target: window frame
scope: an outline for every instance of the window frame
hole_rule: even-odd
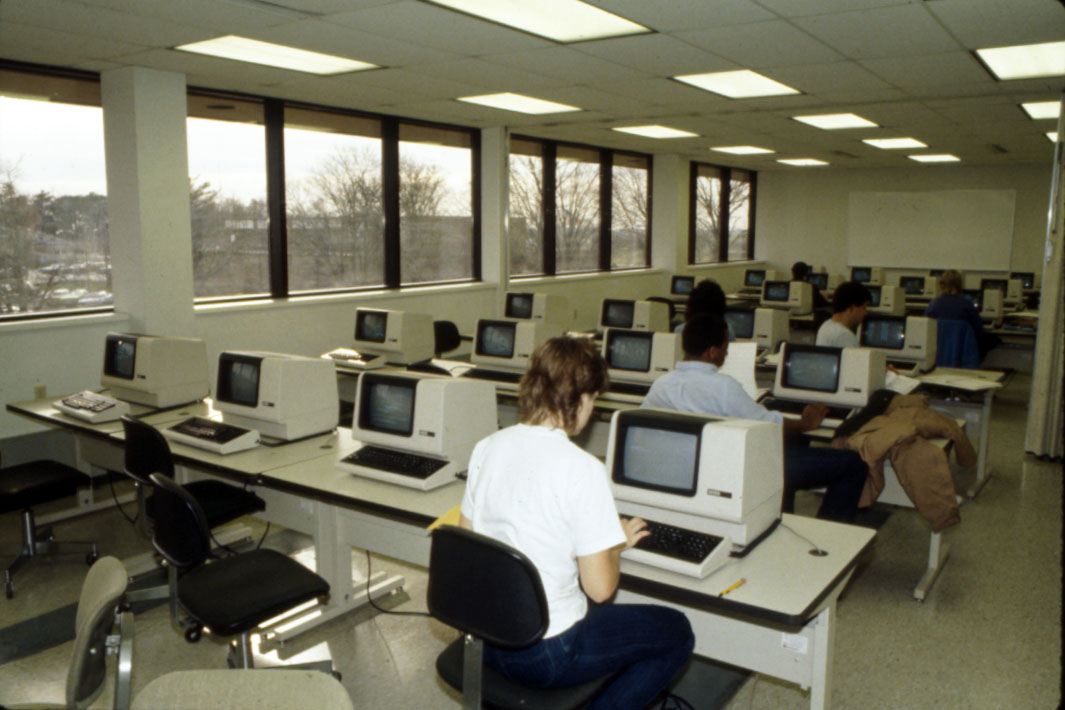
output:
[[[753,260],[755,251],[755,213],[757,190],[757,171],[696,161],[692,161],[690,165],[689,198],[688,265],[692,266]],[[708,168],[718,171],[718,179],[720,183],[720,191],[718,195],[718,221],[720,232],[718,236],[717,259],[708,261],[696,261],[697,224],[697,203],[699,172],[701,168]],[[730,262],[728,257],[730,196],[734,170],[746,174],[749,185],[747,230],[748,236],[745,258]]]

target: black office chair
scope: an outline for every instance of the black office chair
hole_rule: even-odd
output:
[[[204,509],[187,490],[168,477],[153,472],[149,477],[155,489],[153,546],[168,562],[175,580],[177,602],[196,624],[186,632],[186,637],[197,637],[204,627],[220,637],[240,635],[240,641],[231,651],[231,666],[253,668],[251,634],[263,622],[306,602],[328,596],[330,586],[324,579],[299,563],[274,550],[259,549],[209,561],[211,538]]]
[[[10,600],[14,595],[13,575],[27,562],[34,557],[45,555],[68,554],[85,554],[87,563],[91,565],[97,558],[97,551],[95,542],[56,542],[50,526],[38,528],[32,508],[37,505],[75,495],[79,486],[89,483],[88,477],[80,471],[64,464],[49,460],[38,460],[15,465],[0,470],[0,513],[12,512],[21,510],[22,549],[5,571],[5,595]]]
[[[937,319],[937,325],[936,366],[974,369],[979,367],[981,359],[977,338],[971,325],[966,321],[946,319]]]
[[[454,526],[440,526],[432,534],[427,600],[429,611],[436,618],[464,633],[438,656],[436,665],[439,675],[450,685],[463,692],[463,709],[486,707],[556,710],[582,707],[591,701],[613,678],[613,674],[576,686],[551,689],[529,688],[509,680],[491,668],[483,666],[483,642],[511,650],[527,647],[540,640],[549,625],[546,598],[538,572],[528,558],[518,551],[489,537]]]
[[[454,322],[447,320],[438,320],[433,322],[435,342],[434,351],[436,357],[440,357],[444,354],[458,348],[461,342],[461,337],[457,326]]]

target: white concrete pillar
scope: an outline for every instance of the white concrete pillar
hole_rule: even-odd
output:
[[[689,196],[689,161],[677,155],[655,154],[653,158],[652,255],[652,266],[675,274],[687,269]]]

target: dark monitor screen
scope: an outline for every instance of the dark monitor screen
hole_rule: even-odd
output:
[[[515,344],[517,324],[513,322],[484,320],[478,322],[478,329],[476,341],[476,351],[478,355],[505,358],[509,359],[513,357]]]
[[[355,340],[385,343],[388,317],[388,312],[368,311],[359,310],[356,315]]]
[[[115,377],[132,380],[135,372],[136,348],[137,338],[133,336],[114,334],[107,334],[105,341],[105,354],[103,371],[105,375]]]
[[[1010,279],[1019,279],[1022,283],[1022,288],[1027,289],[1034,289],[1034,272],[1010,272]]]
[[[255,408],[258,404],[258,393],[262,358],[223,352],[219,357],[219,365],[215,397],[220,401]]]
[[[772,280],[764,282],[764,301],[787,302],[789,297],[790,287],[790,282],[786,281],[779,281]]]
[[[788,347],[783,363],[784,369],[782,383],[786,388],[802,389],[833,393],[837,391],[839,379],[841,356],[842,349],[838,348],[794,345]]]
[[[530,293],[509,293],[506,295],[505,310],[505,316],[510,318],[525,319],[532,319],[534,294]]]
[[[864,321],[861,328],[860,346],[868,347],[883,348],[901,350],[904,346],[906,317],[889,317],[867,316]]]
[[[970,289],[966,289],[962,291],[962,296],[971,302],[977,311],[982,310],[982,290]]]
[[[694,496],[698,483],[699,460],[702,428],[707,420],[690,420],[674,413],[660,412],[643,412],[619,420],[615,441],[614,462],[611,474],[614,482],[688,497]]]
[[[868,283],[871,279],[871,267],[852,267],[851,274],[851,280],[863,283]]]
[[[689,295],[693,289],[695,284],[695,280],[693,276],[674,275],[671,280],[671,295]]]
[[[1008,289],[1008,279],[992,278],[982,278],[980,284],[980,290],[989,290],[996,289],[1002,292],[1005,297]]]
[[[806,280],[810,283],[817,289],[823,291],[828,288],[828,273],[809,273]]]
[[[899,282],[899,284],[907,295],[923,295],[924,291],[925,279],[923,276],[901,276]]]
[[[870,303],[870,307],[879,307],[881,299],[882,288],[879,286],[866,286],[871,298]]]
[[[414,415],[417,380],[373,374],[362,374],[358,419],[359,428],[383,433],[410,436],[413,430]]]
[[[733,336],[738,339],[753,339],[754,329],[755,314],[753,310],[745,309],[727,309],[724,313],[724,317]]]
[[[942,277],[946,270],[946,269],[937,268],[929,270],[929,275],[933,277],[940,278]]]
[[[760,287],[765,279],[766,273],[764,269],[747,269],[745,272],[744,285],[748,287]]]
[[[649,332],[610,330],[607,335],[607,361],[610,368],[632,371],[649,372],[651,368],[651,359],[654,334]]]
[[[609,327],[616,328],[631,328],[634,320],[634,310],[635,302],[631,300],[624,300],[606,299],[603,303],[600,325],[605,328]]]

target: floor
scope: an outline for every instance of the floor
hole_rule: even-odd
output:
[[[1023,450],[1029,375],[1014,374],[996,400],[990,446],[993,477],[978,497],[962,506],[962,523],[950,531],[951,557],[927,600],[917,603],[911,593],[927,562],[928,528],[913,510],[897,509],[880,529],[872,554],[863,560],[839,603],[831,701],[836,710],[856,708],[1052,708],[1061,701],[1062,503],[1062,465],[1027,457]],[[456,632],[426,617],[355,612],[289,643],[282,653],[292,653],[325,642],[357,708],[458,708],[459,698],[434,676],[434,657]],[[225,667],[226,645],[207,636],[199,644],[187,644],[171,627],[165,606],[137,615],[133,695],[154,677],[171,669]],[[57,562],[38,560],[16,576],[16,599],[0,601],[0,628],[75,601],[86,566],[75,557]],[[0,666],[0,704],[40,701],[61,703],[70,642]],[[57,525],[58,538],[96,538],[104,552],[123,557],[148,549],[114,509]],[[806,708],[810,695],[798,687],[753,674],[724,707],[731,710]],[[395,610],[424,610],[425,571],[375,555],[372,566],[405,576],[405,589],[386,603]],[[275,528],[267,538],[267,545],[306,557],[307,539]],[[16,519],[0,515],[0,550],[5,554],[15,547]],[[799,500],[799,513],[814,510],[817,502],[812,496]],[[353,563],[364,572],[367,562],[364,553],[353,552]],[[110,707],[109,687],[92,707]],[[697,694],[685,697],[695,708],[708,707]]]

